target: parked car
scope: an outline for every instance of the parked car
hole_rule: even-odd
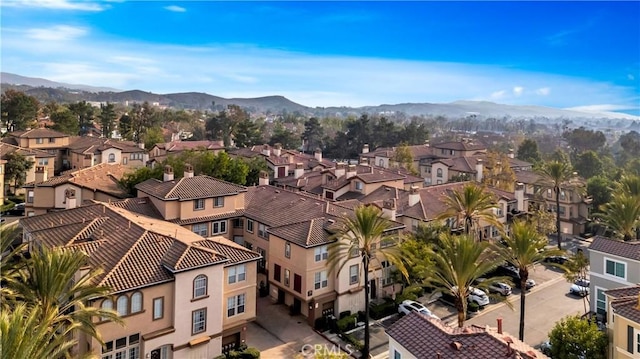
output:
[[[466,300],[470,303],[476,303],[478,306],[483,307],[489,304],[489,298],[485,292],[477,288],[471,287],[469,289],[469,294]]]
[[[589,295],[590,289],[590,281],[582,278],[575,280],[574,284],[571,285],[570,289],[570,293],[576,295],[583,297]]]
[[[430,317],[437,318],[430,310],[420,303],[412,300],[404,300],[398,307],[398,311],[400,315],[406,315],[412,312],[418,312]]]
[[[558,264],[563,265],[569,260],[569,258],[565,256],[548,256],[550,257],[545,257],[543,261],[546,263],[554,263]]]
[[[504,296],[507,296],[512,294],[512,289],[510,285],[506,283],[500,282],[495,282],[488,285],[487,290],[491,293],[498,293]],[[475,284],[479,284],[486,281],[488,279],[484,278],[478,278],[475,282]]]
[[[18,203],[11,209],[7,211],[8,214],[16,216],[23,216],[25,211],[25,203]]]
[[[508,263],[503,265],[498,266],[494,271],[489,274],[491,276],[505,276],[510,277],[517,288],[521,289],[521,281],[519,271],[516,267]],[[526,284],[526,290],[529,290],[537,284],[533,279],[527,279]]]

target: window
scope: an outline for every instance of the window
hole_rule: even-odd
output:
[[[314,250],[315,257],[315,261],[318,262],[322,260],[326,260],[328,257],[328,250],[326,245],[320,247],[316,247]]]
[[[437,182],[437,184],[441,184],[444,182],[442,180],[438,179]]]
[[[224,197],[215,197],[214,200],[214,207],[223,207],[224,205]]]
[[[163,318],[163,312],[164,300],[163,296],[158,298],[154,298],[153,301],[153,320],[157,320]]]
[[[42,144],[44,143],[44,139],[42,138],[36,138],[36,144]]]
[[[42,158],[38,160],[38,165],[43,166],[48,166],[49,162],[48,158]]]
[[[287,288],[290,284],[290,273],[289,269],[285,269],[284,274],[284,283]]]
[[[378,161],[378,166],[380,167],[384,167],[384,159],[380,158]]]
[[[154,359],[170,359],[169,354],[172,350],[170,345],[165,345],[151,351],[151,358]]]
[[[128,158],[127,157],[123,157],[123,163],[125,166],[128,162]]]
[[[142,160],[143,158],[143,154],[141,153],[131,153],[130,156],[130,160]]]
[[[640,332],[639,333],[638,331],[636,340],[637,346],[637,353],[640,353]]]
[[[600,314],[604,315],[606,312],[607,304],[606,306],[606,301],[605,290],[603,289],[596,288],[596,305],[597,313]]]
[[[359,191],[362,191],[363,189],[363,183],[359,181],[355,181],[355,189]]]
[[[141,292],[136,292],[132,294],[131,299],[131,313],[137,313],[142,311],[142,307],[143,305],[142,301],[143,297]]]
[[[301,293],[302,289],[302,277],[299,275],[298,274],[294,274],[294,291]]]
[[[114,163],[115,161],[115,154],[112,153],[108,155],[108,162],[110,163]]]
[[[233,221],[233,228],[243,228],[243,219],[241,218],[234,218]]]
[[[440,168],[437,169],[437,174],[435,175],[439,178],[442,178],[443,176],[443,170]]]
[[[268,238],[267,230],[267,226],[266,226],[263,224],[259,224],[258,227],[258,236],[264,238]]]
[[[287,258],[291,258],[291,245],[288,241],[286,244],[285,242],[285,257]]]
[[[228,272],[228,283],[231,284],[238,282],[244,281],[246,278],[246,268],[244,264],[240,265],[234,266],[233,267],[229,267]]]
[[[29,190],[27,193],[27,203],[33,203],[34,201],[34,192],[33,190]]]
[[[203,332],[206,330],[206,308],[201,308],[203,309],[199,309],[192,312],[192,335]]]
[[[359,265],[355,264],[357,265],[351,265],[349,268],[350,282],[349,280],[350,285],[353,285],[358,283],[359,281]]]
[[[203,199],[196,199],[194,202],[194,210],[203,210],[205,207],[205,200]]]
[[[110,299],[104,299],[101,305],[101,309],[106,310],[112,310],[113,308],[113,301]],[[107,320],[107,318],[106,317],[102,317],[101,320]]]
[[[248,219],[247,222],[247,231],[251,233],[253,233],[253,224],[254,224],[253,220]]]
[[[264,271],[266,268],[266,250],[263,249],[259,247],[257,247],[256,250],[257,253],[261,255],[261,258],[259,259],[258,266],[258,270],[260,270]]]
[[[281,280],[281,266],[277,264],[274,264],[274,280],[280,282]]]
[[[359,256],[360,252],[359,253],[359,248],[354,248],[350,249],[350,258],[354,258]]]
[[[327,273],[326,271],[320,271],[322,272],[317,272],[315,273],[314,284],[314,288],[316,289],[325,288],[328,286]]]
[[[605,262],[606,274],[618,277],[624,279],[626,279],[626,264],[622,262],[619,262],[608,259],[605,259]]]
[[[207,236],[208,232],[208,227],[206,223],[199,223],[201,224],[196,224],[192,225],[192,230],[193,232],[205,237]]]
[[[193,298],[199,298],[207,295],[207,277],[203,275],[199,275],[194,279],[193,286]]]
[[[565,201],[567,196],[566,195],[565,191],[563,190],[561,190],[560,193],[560,200]]]
[[[106,342],[102,348],[102,359],[140,359],[140,334],[138,333],[132,335],[126,336],[112,341]]]
[[[383,286],[387,286],[393,284],[392,271],[392,267],[389,261],[383,261],[381,262],[382,270],[382,284]]]
[[[49,138],[48,141],[50,143],[55,143],[56,139],[54,138]]]
[[[402,359],[401,353],[394,349],[394,358],[392,359]]]
[[[125,295],[121,295],[123,296],[118,297],[116,304],[117,304],[117,311],[120,316],[123,316],[128,314],[128,297]]]
[[[222,221],[218,221],[212,222],[212,235],[225,233],[227,232],[226,227],[227,221],[225,220],[220,220]]]
[[[239,294],[241,295],[233,296],[228,298],[227,309],[227,313],[228,317],[232,317],[232,316],[241,314],[245,312],[245,294]]]
[[[546,194],[547,198],[551,198],[552,196],[552,191],[551,189],[547,189]]]

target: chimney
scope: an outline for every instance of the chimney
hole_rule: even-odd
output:
[[[476,168],[476,178],[477,182],[482,182],[483,176],[483,163],[482,159],[477,159]]]
[[[77,207],[76,191],[73,189],[66,189],[64,194],[65,196],[65,209],[72,209]]]
[[[515,158],[515,154],[513,149],[509,149],[508,156],[508,158],[513,159]]]
[[[338,178],[340,178],[346,175],[346,164],[342,162],[338,162],[336,165],[335,172],[335,176]]]
[[[276,143],[274,147],[273,152],[274,155],[279,157],[281,155],[282,145],[280,143]]]
[[[144,149],[145,147],[145,146],[144,142],[139,143],[137,144],[140,149]]]
[[[383,207],[382,211],[384,216],[389,219],[389,220],[394,221],[396,220],[397,212],[396,200],[397,199],[394,198],[387,200],[386,199],[383,203]]]
[[[515,188],[515,196],[517,203],[517,207],[516,207],[518,211],[524,211],[524,198],[525,186],[522,182],[517,182]]]
[[[498,334],[503,334],[503,328],[502,323],[503,325],[502,318],[497,318],[497,328]]]
[[[259,176],[259,185],[261,186],[265,185],[269,185],[269,176],[267,172],[265,171],[260,171]]]
[[[48,177],[48,171],[46,167],[44,166],[36,166],[35,173],[35,182],[36,184],[41,183],[47,181]]]
[[[362,157],[360,160],[360,164],[363,165],[369,165],[369,159],[365,157]]]
[[[348,165],[348,167],[346,173],[346,178],[350,178],[356,176],[357,172],[356,167],[356,165]]]
[[[166,165],[164,168],[164,172],[163,179],[164,182],[172,181],[174,180],[174,176],[173,169],[170,165]]]
[[[183,177],[186,178],[190,178],[194,177],[194,170],[192,165],[187,163],[185,163],[184,168],[184,173]]]
[[[417,204],[420,200],[419,187],[417,186],[412,186],[410,187],[409,198],[409,206],[413,206]]]
[[[262,154],[268,157],[270,157],[271,152],[270,151],[269,147],[266,143],[263,147],[262,152]]]
[[[294,173],[294,178],[297,179],[303,176],[304,172],[304,167],[303,163],[296,163]]]
[[[364,144],[362,151],[363,154],[369,153],[369,146],[368,144]]]
[[[317,161],[320,162],[322,161],[322,152],[320,148],[316,148],[315,153],[314,151],[314,156]]]

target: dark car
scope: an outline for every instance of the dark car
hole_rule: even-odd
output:
[[[508,264],[501,265],[495,268],[488,276],[506,276],[511,278],[516,288],[521,289],[521,279],[519,271],[516,267],[512,265],[507,263]],[[528,290],[532,288],[532,287],[536,285],[535,281],[532,279],[527,279],[526,284],[526,289]]]
[[[543,261],[546,263],[554,263],[558,264],[563,265],[569,260],[569,258],[565,256],[548,256],[550,257],[545,257]]]

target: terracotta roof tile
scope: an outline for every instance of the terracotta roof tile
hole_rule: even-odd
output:
[[[235,211],[218,214],[216,215],[199,217],[184,219],[178,219],[180,218],[169,220],[169,222],[181,225],[185,225],[189,224],[198,223],[217,220],[232,218],[244,215],[245,209],[235,210]]]
[[[232,195],[247,191],[246,187],[238,185],[211,177],[202,175],[191,177],[183,177],[177,180],[169,181],[164,182],[156,179],[149,179],[137,185],[136,189],[143,192],[148,195],[162,199],[189,200],[200,198],[207,198]]]
[[[55,158],[55,155],[49,153],[45,151],[36,149],[23,148],[15,145],[3,142],[0,142],[0,158],[4,159],[7,154],[11,153],[16,152],[21,155],[26,156],[33,156],[36,158]]]
[[[315,218],[307,221],[285,225],[268,229],[269,232],[278,237],[296,244],[303,247],[307,248],[328,243],[330,242],[330,233],[324,227],[335,223],[335,221],[327,220],[324,218]]]
[[[161,214],[151,202],[151,200],[147,197],[139,197],[135,198],[129,198],[119,201],[114,201],[109,203],[109,205],[120,208],[124,209],[131,212],[158,219],[162,219],[163,218]]]
[[[610,254],[637,261],[640,261],[640,241],[627,241],[627,242],[611,239],[601,236],[596,236],[589,247],[589,250],[597,251]]]
[[[17,131],[8,134],[11,136],[22,138],[57,138],[68,137],[68,135],[51,129],[45,128],[38,128],[25,131]]]
[[[118,181],[131,169],[121,164],[112,164],[102,163],[91,167],[85,168],[79,170],[69,171],[62,175],[49,178],[45,181],[37,184],[38,187],[54,187],[68,183],[74,184],[80,187],[99,191],[113,195],[120,198],[124,198],[128,196],[127,192],[121,188]],[[24,186],[30,188],[37,186],[33,181]]]
[[[244,247],[221,236],[206,238],[208,239],[194,243],[197,245],[211,249],[229,259],[228,265],[232,265],[244,262],[257,260],[263,257],[259,254],[254,252]]]

